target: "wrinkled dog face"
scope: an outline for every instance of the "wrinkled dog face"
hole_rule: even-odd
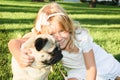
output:
[[[61,53],[61,51],[58,44],[57,44],[55,40],[52,36],[46,34],[42,34],[37,36],[32,37],[29,39],[22,45],[21,50],[28,49],[30,49],[32,52],[32,54],[29,54],[35,57],[35,60],[31,66],[35,68],[42,68],[42,67],[51,65],[56,63],[61,60],[62,56],[63,57]]]

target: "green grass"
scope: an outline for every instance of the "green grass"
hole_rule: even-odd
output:
[[[90,32],[91,36],[95,39],[93,40],[111,54],[114,55],[117,60],[120,61],[120,7],[115,6],[99,5],[98,3],[96,8],[90,8],[88,7],[88,3],[67,3],[59,2],[64,8],[68,13],[71,18],[80,22],[81,23],[81,27],[87,28]],[[11,60],[11,55],[8,49],[8,48],[7,44],[10,39],[15,38],[19,38],[26,33],[30,31],[34,24],[34,20],[38,11],[45,3],[30,2],[30,0],[20,1],[8,1],[2,0],[0,3],[0,44],[0,80],[12,80],[11,65],[10,66]],[[53,73],[49,76],[49,80],[63,80],[60,73],[59,73],[58,69],[55,69],[55,72]],[[56,68],[58,67],[60,66],[56,66]]]

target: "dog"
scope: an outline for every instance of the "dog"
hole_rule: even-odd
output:
[[[61,50],[59,46],[55,40],[51,35],[45,34],[41,34],[30,38],[24,43],[23,43],[21,47],[21,51],[25,50],[26,49],[30,49],[32,53],[28,55],[34,56],[35,58],[35,59],[31,66],[23,68],[21,68],[13,56],[12,59],[12,66],[13,80],[48,80],[48,76],[50,72],[50,67],[58,62],[62,59],[63,55],[61,54]]]

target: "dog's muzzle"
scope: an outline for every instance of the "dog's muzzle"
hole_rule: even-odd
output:
[[[62,59],[63,56],[61,52],[62,52],[58,43],[54,40],[53,41],[53,37],[52,40],[50,36],[50,38],[45,37],[47,38],[42,38],[40,37],[36,39],[35,42],[35,47],[37,51],[41,51],[42,50],[46,52],[50,55],[51,55],[51,59],[47,60],[49,59],[47,59],[41,62],[44,63],[46,65],[52,65],[58,62]],[[54,46],[54,47],[53,48],[53,46]]]
[[[53,57],[49,60],[46,60],[42,62],[47,65],[51,65],[55,64],[61,60],[63,56],[61,52],[62,52],[58,44],[57,43],[55,50],[54,48],[53,52],[48,53]]]

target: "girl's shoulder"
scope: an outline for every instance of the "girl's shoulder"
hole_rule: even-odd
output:
[[[91,37],[86,29],[80,29],[82,28],[76,30],[78,31],[75,33],[75,43],[78,47],[82,49],[83,52],[88,52],[92,49],[92,45],[93,41],[92,37]],[[78,34],[78,32],[79,32],[79,33]]]
[[[79,28],[75,30],[75,40],[78,41],[85,41],[91,39],[92,41],[92,38],[89,34],[88,30],[83,28]]]

